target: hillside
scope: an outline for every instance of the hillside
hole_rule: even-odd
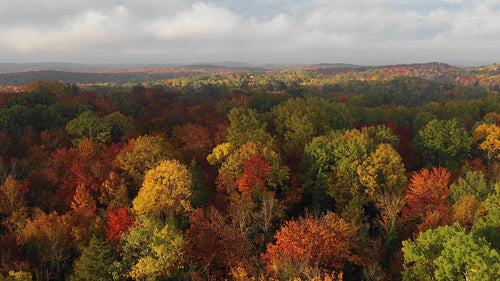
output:
[[[500,84],[500,66],[495,64],[470,68],[463,68],[441,63],[433,63],[402,65],[376,66],[363,66],[337,63],[333,64],[317,64],[313,65],[285,64],[264,65],[254,66],[247,64],[227,62],[222,62],[218,64],[206,64],[177,66],[169,65],[92,65],[57,63],[42,64],[0,64],[0,86],[4,87],[11,86],[21,86],[30,81],[60,81],[66,84],[100,84],[107,83],[121,85],[128,83],[140,83],[185,77],[219,73],[236,73],[240,72],[255,73],[264,73],[276,71],[300,71],[330,76],[331,80],[372,80],[386,81],[400,76],[421,78],[452,83],[484,85],[492,88]]]

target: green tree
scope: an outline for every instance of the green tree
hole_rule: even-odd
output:
[[[493,192],[493,188],[491,186],[484,177],[483,173],[479,171],[470,171],[465,174],[465,177],[460,177],[458,182],[454,183],[450,185],[451,197],[455,203],[462,197],[470,195],[474,195],[478,200],[483,201]]]
[[[113,276],[112,277],[111,267],[116,260],[115,254],[113,249],[107,241],[96,236],[92,236],[87,247],[83,248],[81,256],[75,262],[75,269],[70,279],[72,281],[111,280]]]
[[[449,169],[458,168],[458,163],[459,161],[468,159],[472,143],[472,138],[467,131],[461,127],[455,119],[451,120],[432,120],[422,129],[418,133],[415,140],[417,150],[422,156],[424,164],[430,166],[443,166]]]
[[[498,251],[500,251],[500,208],[496,207],[489,210],[488,214],[476,220],[473,225],[472,232],[477,236],[483,237],[489,242],[490,242],[492,247]]]
[[[475,237],[457,224],[441,227],[429,230],[423,233],[414,241],[408,240],[403,242],[404,262],[403,280],[498,280],[500,277],[500,256],[497,251],[491,248],[489,244],[484,239]]]
[[[110,137],[113,142],[120,142],[124,136],[130,133],[134,130],[133,122],[132,118],[126,116],[119,112],[115,112],[109,115],[108,115],[103,118],[106,123],[111,127],[110,132]]]
[[[256,112],[255,110],[241,107],[235,107],[228,112],[228,117],[231,124],[227,129],[227,141],[238,147],[250,141],[263,143],[272,146],[274,142],[274,138],[266,131],[267,124]]]
[[[75,146],[82,140],[88,138],[93,138],[105,144],[110,139],[111,133],[111,126],[106,122],[97,116],[96,112],[90,111],[85,111],[79,115],[79,117],[72,120],[67,123],[66,128],[68,133],[76,136],[76,138],[72,141]]]

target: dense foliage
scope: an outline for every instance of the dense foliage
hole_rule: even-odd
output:
[[[343,71],[329,69],[214,73],[127,86],[66,85],[60,82],[29,82],[21,89],[0,95],[0,280],[474,280],[500,280],[499,230],[500,214],[500,100],[498,90],[498,66],[464,70],[441,64],[429,64]]]

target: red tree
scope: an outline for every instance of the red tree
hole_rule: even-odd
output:
[[[107,211],[108,219],[106,225],[106,233],[107,239],[111,244],[115,244],[119,242],[121,236],[125,234],[129,234],[129,228],[134,226],[135,217],[127,213],[127,209],[124,207],[116,209],[110,209]]]
[[[243,173],[240,177],[236,183],[240,192],[244,194],[249,194],[253,191],[258,188],[263,192],[266,188],[266,178],[271,172],[272,168],[268,160],[267,160],[261,155],[255,155],[244,161]]]

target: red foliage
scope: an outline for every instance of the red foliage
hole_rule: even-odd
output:
[[[127,209],[124,207],[116,209],[110,209],[107,211],[108,219],[106,225],[106,233],[107,239],[111,244],[115,244],[119,242],[121,236],[125,234],[125,235],[129,234],[129,228],[134,226],[135,217],[127,213]]]
[[[95,141],[86,139],[88,140],[82,140],[76,148],[63,148],[55,150],[52,154],[46,169],[42,172],[51,184],[60,188],[62,197],[68,206],[72,202],[77,186],[82,185],[88,188],[94,197],[98,194],[101,185],[109,174],[112,168],[112,162],[116,157],[122,146],[119,144],[114,144],[107,148],[103,147]]]
[[[415,161],[416,157],[415,152],[412,145],[413,139],[410,135],[410,131],[406,127],[398,126],[394,123],[390,121],[386,120],[382,123],[393,131],[393,132],[399,139],[398,151],[402,157],[404,165],[406,169],[411,169]]]
[[[266,188],[266,178],[270,173],[272,169],[268,161],[263,156],[259,155],[255,155],[250,158],[244,161],[243,173],[236,183],[240,192],[244,194],[250,194],[254,189],[258,188],[263,192]]]

